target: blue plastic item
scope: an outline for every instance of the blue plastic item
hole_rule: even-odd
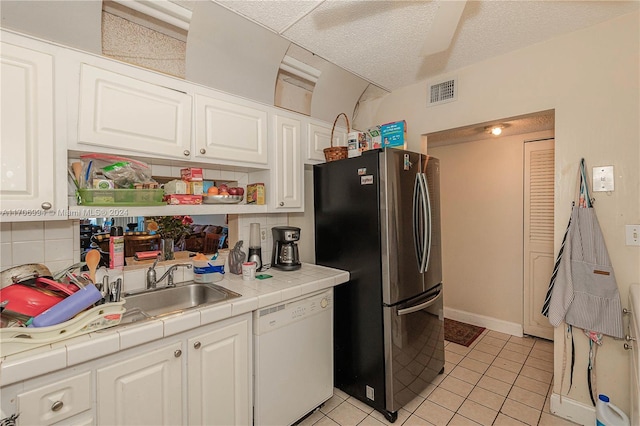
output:
[[[56,325],[68,320],[92,305],[102,298],[100,291],[96,288],[94,284],[90,284],[77,291],[45,311],[34,317],[29,327],[44,327]]]

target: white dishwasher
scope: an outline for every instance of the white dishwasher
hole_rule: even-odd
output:
[[[254,339],[254,424],[260,426],[280,426],[292,424],[332,397],[333,391],[333,289],[329,289],[254,311],[253,323]]]

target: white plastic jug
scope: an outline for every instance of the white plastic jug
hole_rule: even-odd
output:
[[[609,397],[603,394],[600,394],[596,403],[596,426],[630,426],[630,421],[626,414],[618,407],[610,403]]]

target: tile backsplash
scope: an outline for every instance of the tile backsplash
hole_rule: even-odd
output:
[[[242,248],[245,253],[248,253],[249,246],[250,228],[250,223],[260,223],[261,236],[264,230],[265,235],[261,242],[262,262],[265,264],[270,263],[273,249],[273,241],[271,228],[275,226],[288,226],[288,214],[262,214],[260,215],[237,215],[237,240],[243,240],[243,244]],[[230,248],[234,247],[235,241],[230,243]]]
[[[77,219],[67,221],[47,221],[0,223],[0,271],[10,267],[28,263],[45,263],[50,270],[55,271],[65,268],[80,260],[79,223]]]

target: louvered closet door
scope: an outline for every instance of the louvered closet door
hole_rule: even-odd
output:
[[[554,139],[525,143],[524,212],[524,314],[523,324],[524,333],[531,335],[553,340],[553,327],[549,324],[548,319],[540,313],[546,294],[554,263],[553,243],[554,219]]]

